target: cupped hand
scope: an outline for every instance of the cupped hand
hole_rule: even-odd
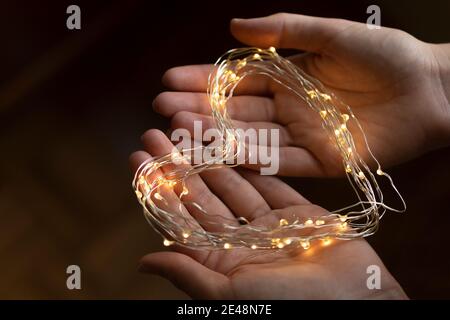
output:
[[[268,17],[244,20],[234,19],[231,24],[231,31],[236,38],[247,45],[262,47],[291,48],[301,50],[305,53],[291,57],[292,61],[301,67],[305,72],[318,79],[344,102],[350,106],[362,125],[373,153],[383,166],[390,166],[412,158],[449,142],[450,109],[441,75],[440,53],[436,45],[427,44],[402,31],[388,28],[369,30],[365,24],[338,19],[332,19],[290,14],[276,14]],[[265,78],[244,80],[228,104],[229,115],[235,120],[235,126],[246,129],[253,128],[279,129],[280,134],[280,167],[279,174],[293,176],[338,176],[345,173],[338,153],[322,129],[319,117],[284,89]],[[172,118],[172,128],[187,128],[193,132],[193,120],[202,120],[204,129],[214,126],[210,117],[210,109],[206,96],[207,78],[212,66],[208,65],[175,67],[166,72],[162,80],[172,91],[161,93],[154,101],[154,109],[163,115]],[[371,163],[363,144],[363,137],[356,127],[350,123],[350,128],[356,142],[357,150],[367,162]]]
[[[374,251],[364,239],[347,241],[333,240],[331,244],[325,246],[319,242],[313,242],[309,250],[302,249],[255,255],[258,250],[245,249],[221,250],[194,250],[174,245],[174,251],[151,253],[142,258],[140,270],[148,273],[162,275],[193,298],[212,299],[358,299],[373,298],[400,299],[406,297],[400,286],[390,274]],[[276,211],[294,207],[298,215],[306,217],[327,214],[326,210],[311,203],[276,177],[259,175],[251,170],[238,170],[226,167],[218,169],[203,171],[200,176],[195,176],[189,187],[191,200],[196,202],[208,212],[213,212],[219,217],[230,219],[244,217],[251,223],[261,224]],[[130,158],[131,165],[134,171],[147,157],[164,155],[172,151],[173,145],[163,133],[157,130],[149,130],[144,134],[142,139],[146,151],[135,152]],[[367,268],[373,264],[381,269],[381,289],[370,290],[367,286]]]

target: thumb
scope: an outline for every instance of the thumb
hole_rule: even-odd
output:
[[[208,268],[186,255],[175,252],[157,252],[146,255],[142,258],[139,268],[140,272],[159,275],[171,281],[176,287],[185,292],[191,297],[195,299],[213,299],[222,298],[223,294],[220,292],[228,286],[228,278],[224,275],[214,271]]]
[[[230,26],[231,32],[236,39],[248,45],[266,48],[272,46],[279,48],[291,48],[314,52],[318,52],[333,38],[341,31],[351,25],[357,23],[341,19],[337,19],[314,17],[302,15],[283,13],[278,13],[267,17],[248,19],[233,19]]]

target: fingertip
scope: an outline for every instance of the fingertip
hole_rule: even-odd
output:
[[[160,92],[155,98],[152,103],[152,109],[156,112],[164,116],[170,116],[170,110],[167,110],[166,106],[168,105],[168,102],[170,98],[170,92]]]
[[[134,173],[144,161],[148,159],[150,156],[147,152],[143,151],[136,151],[129,155],[129,162],[130,168],[132,171]]]
[[[230,22],[230,31],[233,36],[237,39],[241,41],[241,35],[244,31],[245,33],[245,22],[252,19],[245,19],[237,18],[233,18]]]
[[[232,19],[230,23],[230,31],[233,36],[239,41],[247,45],[263,47],[267,47],[273,45],[275,45],[273,36],[274,32],[274,25],[271,16],[266,17],[261,17],[246,19]]]
[[[163,137],[163,136],[165,137],[164,133],[161,130],[152,128],[153,129],[149,129],[146,131],[144,133],[141,137],[141,141],[144,142],[148,140],[158,139]]]
[[[177,76],[178,70],[179,72],[180,67],[175,67],[168,69],[163,75],[161,81],[164,86],[169,88],[174,86],[175,80]]]
[[[232,18],[234,19],[231,19],[230,23],[230,27],[232,34],[233,32],[244,20],[245,19],[237,18]]]
[[[149,129],[142,135],[141,140],[144,146],[144,149],[152,155],[152,156],[157,157],[162,156],[168,154],[173,151],[174,146],[167,136],[161,131],[157,129]]]

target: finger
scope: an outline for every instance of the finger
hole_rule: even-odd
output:
[[[253,96],[243,96],[234,96],[228,100],[226,106],[228,114],[232,119],[249,122],[276,122],[276,111],[273,99],[267,97]],[[153,102],[153,107],[155,111],[167,117],[171,117],[178,112],[183,111],[207,115],[211,115],[211,108],[206,93],[184,92],[163,92],[157,96]]]
[[[166,201],[159,203],[160,208],[164,210],[178,211],[182,214],[186,214],[187,210],[182,206],[176,194],[171,189],[163,188],[159,188],[158,191],[164,198]],[[143,163],[151,157],[151,155],[144,151],[137,151],[130,155],[130,165],[135,173]],[[154,173],[150,173],[145,177],[149,180],[157,179],[159,177],[163,175],[163,171],[157,169]],[[153,199],[152,195],[152,201],[155,201],[159,199]]]
[[[276,123],[268,122],[247,122],[236,120],[232,122],[235,128],[241,129],[248,132],[247,138],[252,139],[251,144],[256,144],[267,145],[276,144],[280,146],[286,146],[291,144],[292,140],[289,133],[285,127]],[[207,130],[214,129],[217,128],[212,117],[200,114],[184,111],[182,111],[177,113],[172,117],[171,124],[172,129],[187,129],[194,139],[198,141],[204,137],[197,137],[195,127],[201,124],[202,134]],[[277,140],[272,142],[272,137]]]
[[[224,275],[211,270],[188,256],[180,253],[172,252],[158,252],[146,255],[141,260],[139,271],[146,273],[155,274],[159,275],[169,280],[178,288],[185,292],[191,297],[195,299],[219,299],[224,297],[225,293],[229,286],[229,279]]]
[[[129,158],[129,162],[130,168],[133,173],[133,175],[144,161],[150,158],[150,156],[147,152],[143,151],[136,151],[131,154]]]
[[[163,84],[172,90],[179,91],[202,92],[206,92],[208,85],[208,79],[209,75],[213,69],[213,65],[192,65],[190,66],[184,66],[171,68],[164,74],[162,80]],[[273,82],[267,76],[261,75],[254,75],[246,77],[240,81],[234,93],[238,95],[270,95],[271,93],[270,87]]]
[[[261,171],[265,174],[275,174],[283,176],[319,177],[324,176],[323,168],[319,161],[306,149],[299,147],[269,147],[258,145],[257,148],[258,156],[249,157],[251,161],[248,161],[241,166],[257,171]],[[250,153],[254,155],[256,152],[250,148]],[[264,155],[264,158],[260,155]],[[261,170],[267,170],[265,172]]]
[[[287,184],[282,181],[278,178],[273,176],[263,176],[256,172],[241,168],[237,168],[239,174],[255,188],[261,196],[265,199],[272,209],[281,209],[292,206],[298,205],[309,204],[310,202]]]
[[[302,15],[282,13],[272,15],[260,18],[248,19],[233,19],[230,26],[233,36],[240,41],[248,45],[256,46],[265,48],[272,46],[279,48],[293,48],[306,51],[319,52],[341,31],[355,22],[339,19],[314,17]]]
[[[230,223],[234,220],[236,225],[237,223],[234,216],[218,197],[214,195],[211,191],[198,175],[193,175],[184,180],[189,193],[182,197],[185,205],[194,218],[202,225],[204,229],[211,231],[219,231],[223,228],[218,224],[210,224],[211,220],[204,213],[214,213],[214,217],[223,217],[224,222]],[[158,156],[164,155],[172,152],[174,147],[170,140],[159,130],[151,129],[146,132],[142,138],[143,143],[146,150],[153,155]],[[215,222],[221,222],[217,218]],[[198,205],[188,205],[194,203]]]
[[[222,201],[228,206],[237,217],[243,217],[250,221],[257,217],[265,214],[270,211],[270,207],[261,195],[252,185],[233,169],[228,167],[217,169],[204,171],[201,175],[203,179],[214,193],[219,196]]]
[[[174,221],[178,223],[178,225],[184,229],[192,228],[193,227],[196,229],[201,230],[201,226],[197,224],[193,226],[192,224],[187,225],[183,217],[187,217],[190,213],[181,203],[177,195],[173,191],[169,190],[164,190],[163,194],[168,204],[159,202],[158,205],[161,209],[172,212],[179,212],[180,216],[174,218]],[[148,160],[151,156],[146,152],[142,151],[138,151],[133,153],[130,157],[130,165],[134,173],[139,168],[144,161]],[[175,250],[187,254],[193,258],[199,261],[203,261],[207,257],[208,253],[206,251],[190,250],[184,247],[178,246],[180,245],[176,245],[172,248]],[[152,177],[155,178],[163,174],[161,170],[157,170],[157,171]],[[164,230],[160,230],[165,234]]]

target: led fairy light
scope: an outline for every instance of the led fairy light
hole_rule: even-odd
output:
[[[352,239],[371,235],[376,231],[380,219],[386,211],[403,212],[406,208],[405,202],[394,185],[390,176],[382,170],[379,163],[372,154],[361,126],[350,108],[329,91],[317,80],[308,75],[288,60],[278,55],[274,47],[268,49],[250,48],[232,49],[216,62],[214,71],[210,74],[207,92],[213,118],[222,138],[222,143],[219,147],[201,146],[192,149],[180,150],[158,158],[151,158],[144,162],[137,171],[132,184],[139,202],[143,207],[145,216],[154,229],[164,237],[164,245],[168,246],[175,243],[193,248],[222,249],[242,248],[283,250],[287,248],[310,248],[312,240],[321,239],[323,245],[329,245],[333,239]],[[190,179],[201,171],[228,165],[235,162],[239,155],[246,152],[227,112],[226,105],[240,81],[249,75],[265,75],[286,88],[303,101],[318,114],[324,129],[341,156],[344,171],[359,200],[354,204],[326,215],[305,217],[299,215],[295,207],[271,212],[272,220],[278,223],[263,224],[243,218],[231,219],[218,216],[213,212],[206,212],[191,196],[189,189]],[[394,209],[384,204],[382,192],[377,182],[377,176],[386,177],[404,205],[401,210]],[[347,126],[351,121],[360,132],[367,152],[375,164],[377,170],[373,172],[358,153],[351,133]],[[198,164],[192,161],[191,152],[199,149],[215,156]]]

